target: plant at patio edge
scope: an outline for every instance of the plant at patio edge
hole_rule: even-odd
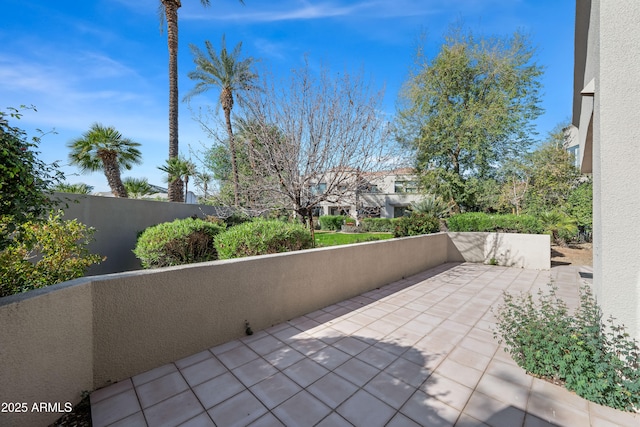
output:
[[[61,220],[62,212],[50,213],[45,221],[26,222],[19,227],[19,233],[14,234],[14,240],[0,252],[0,297],[22,292],[82,277],[89,266],[99,263],[104,259],[99,255],[90,253],[87,246],[92,239],[94,229],[86,226],[76,220]]]
[[[529,292],[517,298],[505,292],[504,301],[495,311],[498,321],[493,336],[506,345],[505,351],[511,354],[516,363],[532,375],[563,382],[566,388],[591,401],[620,410],[633,411],[640,409],[640,349],[637,342],[630,338],[624,327],[615,325],[613,317],[603,323],[601,311],[587,285],[580,288],[580,305],[571,316],[567,306],[557,295],[557,287],[550,285],[550,291],[546,294],[539,289],[537,302]]]
[[[220,225],[212,222],[191,218],[186,218],[160,224],[147,228],[140,235],[133,253],[141,260],[143,268],[154,268],[215,260],[218,258],[214,243],[214,238],[225,229],[224,225]]]

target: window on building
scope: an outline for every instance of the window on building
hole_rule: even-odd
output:
[[[405,213],[407,213],[407,207],[405,206],[395,206],[394,209],[394,218],[397,218],[405,216]]]
[[[323,194],[325,191],[326,193],[327,184],[325,183],[317,183],[319,184],[312,185],[310,188],[312,194]]]
[[[571,147],[567,148],[567,150],[572,157],[575,167],[580,168],[579,147],[580,149],[579,145],[576,145]]]
[[[394,182],[394,193],[418,193],[418,185],[417,181],[399,180]]]

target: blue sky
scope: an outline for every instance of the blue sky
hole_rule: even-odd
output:
[[[443,34],[451,23],[461,21],[476,34],[506,36],[519,29],[528,34],[537,50],[536,61],[545,68],[543,98],[545,113],[536,123],[540,138],[571,114],[573,65],[574,0],[296,0],[245,0],[244,6],[234,0],[211,0],[211,7],[203,8],[198,0],[182,0],[183,6],[179,10],[179,90],[181,99],[194,85],[185,75],[194,68],[188,45],[193,43],[203,48],[205,39],[218,46],[224,32],[229,47],[243,41],[243,55],[256,57],[278,77],[302,65],[306,54],[313,65],[323,63],[334,71],[364,72],[376,88],[385,87],[385,113],[393,118],[398,92],[411,67],[419,34],[426,33],[427,54],[432,57],[437,53]],[[143,164],[125,172],[124,176],[147,177],[152,183],[163,185],[161,172],[156,169],[168,156],[168,57],[166,31],[160,32],[159,0],[95,0],[91,1],[3,0],[3,21],[0,34],[0,108],[34,105],[38,111],[26,113],[21,121],[14,123],[33,135],[36,129],[57,132],[45,136],[40,146],[41,158],[48,162],[59,160],[66,166],[68,154],[67,142],[83,133],[95,122],[114,126],[126,136],[142,144]],[[187,104],[180,103],[179,130],[181,152],[189,157],[189,147],[196,151],[211,143],[193,118]],[[94,186],[96,191],[108,191],[108,186],[102,173],[79,175],[76,167],[62,166],[69,182],[84,182]],[[217,103],[217,92],[211,91],[194,99],[193,106]]]

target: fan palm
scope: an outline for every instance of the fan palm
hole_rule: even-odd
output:
[[[130,170],[133,165],[141,163],[141,153],[137,148],[140,144],[122,136],[122,134],[113,127],[106,127],[96,122],[81,137],[73,140],[67,144],[71,151],[69,156],[70,164],[78,166],[83,174],[103,170],[114,197],[127,197],[127,192],[121,180],[121,173],[123,169]]]
[[[89,185],[85,183],[77,183],[71,184],[62,182],[52,187],[52,191],[65,193],[80,194],[90,195],[94,187]]]
[[[180,192],[179,202],[185,202],[188,191],[188,187],[189,177],[196,175],[195,165],[193,162],[177,157],[175,158],[169,158],[164,165],[157,168],[168,174],[169,183],[174,183]]]
[[[239,181],[237,168],[236,151],[231,120],[231,114],[234,104],[234,92],[238,98],[238,102],[242,102],[242,92],[258,88],[254,83],[257,76],[251,69],[255,61],[252,57],[240,59],[242,43],[238,43],[230,53],[227,49],[225,37],[223,34],[220,53],[218,53],[209,41],[205,41],[206,54],[194,45],[190,45],[196,69],[188,74],[189,78],[197,82],[194,88],[185,97],[185,101],[214,87],[219,88],[220,92],[219,100],[225,116],[226,128],[228,134],[234,189],[234,205],[238,207],[239,195]]]
[[[133,198],[140,198],[146,195],[152,194],[153,190],[151,186],[146,178],[138,178],[128,177],[123,180],[123,184],[125,187],[129,196]]]

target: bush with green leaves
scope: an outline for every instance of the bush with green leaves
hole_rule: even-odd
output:
[[[447,219],[447,224],[449,231],[458,232],[501,232],[516,233],[539,234],[543,232],[543,228],[541,222],[536,217],[528,215],[496,214],[489,214],[477,212],[457,214]]]
[[[209,261],[217,259],[217,254],[214,243],[214,238],[226,228],[222,225],[200,219],[186,218],[160,224],[147,228],[140,235],[133,253],[141,260],[143,268],[153,268]]]
[[[99,263],[104,259],[99,255],[90,253],[86,246],[91,242],[94,229],[86,226],[76,220],[62,220],[62,212],[51,212],[45,220],[33,221],[21,224],[13,235],[14,239],[0,252],[0,297],[35,289],[74,279],[83,276],[89,266]]]
[[[20,225],[45,218],[48,212],[57,206],[57,202],[50,197],[49,188],[63,180],[64,176],[56,163],[48,164],[37,158],[39,154],[36,150],[40,141],[40,137],[33,137],[29,140],[25,131],[9,124],[10,119],[20,119],[22,115],[21,110],[9,108],[9,113],[0,110],[0,250],[13,242],[13,233],[20,230]]]
[[[337,231],[341,230],[341,228],[344,223],[346,216],[338,215],[325,215],[319,217],[319,222],[322,230]]]
[[[411,236],[434,233],[438,232],[440,229],[440,222],[437,217],[429,214],[413,213],[409,216],[400,217],[396,219],[394,233],[394,237],[400,237]]]
[[[624,327],[615,325],[612,317],[606,322],[602,322],[602,314],[588,286],[580,288],[580,305],[572,316],[563,300],[557,296],[557,288],[551,285],[548,293],[539,290],[537,301],[529,292],[517,298],[508,293],[504,293],[504,302],[495,311],[497,318],[497,328],[493,335],[502,342],[517,364],[531,374],[552,380],[564,382],[566,388],[591,401],[621,410],[632,411],[640,409],[640,348],[637,342],[629,337]]]
[[[362,232],[394,232],[397,219],[393,218],[365,218],[360,221],[360,228]]]
[[[578,229],[575,219],[560,211],[546,211],[540,213],[538,216],[544,231],[552,237],[552,241],[558,244],[565,244],[567,240],[569,240],[578,234]]]
[[[244,223],[230,228],[216,237],[215,244],[220,259],[225,259],[292,251],[311,248],[313,244],[311,233],[302,224],[287,223],[277,220],[266,220],[258,219],[251,222]]]

